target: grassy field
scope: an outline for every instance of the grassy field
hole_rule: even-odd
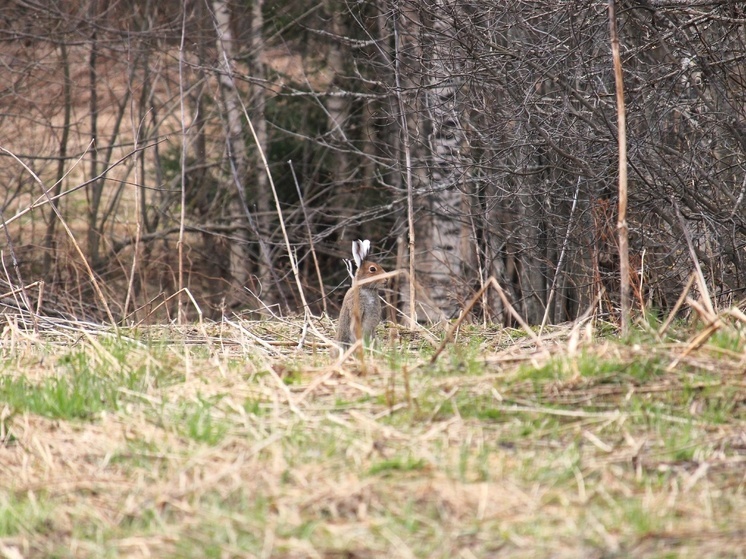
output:
[[[662,334],[657,323],[639,323],[625,341],[608,324],[556,327],[536,338],[519,329],[464,327],[433,363],[432,358],[444,332],[380,331],[385,343],[361,362],[332,363],[320,334],[331,332],[329,321],[313,322],[299,350],[303,321],[249,322],[237,318],[227,323],[120,330],[68,323],[41,323],[37,333],[7,318],[2,334],[2,372],[0,376],[0,557],[112,557],[445,558],[525,557],[580,558],[746,557],[746,336],[736,320],[725,320],[697,346],[689,342],[704,329],[701,324],[679,324]]]

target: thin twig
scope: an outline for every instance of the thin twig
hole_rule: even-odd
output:
[[[23,302],[23,304],[32,316],[33,318],[34,314],[32,310],[21,278],[19,276],[20,287],[11,291],[14,300],[19,313],[19,314],[23,314],[23,309],[21,303],[18,298],[19,293]],[[0,250],[0,263],[9,286],[13,287],[13,282],[11,279],[5,263],[4,251]],[[13,253],[12,257],[14,270],[15,268],[17,272],[17,261]],[[34,324],[36,321],[34,317]]]
[[[689,292],[696,277],[694,273],[690,274],[690,275],[686,285],[673,308],[670,312],[666,320],[657,333],[660,339],[665,333],[674,319],[680,308],[686,299]]]
[[[723,324],[719,317],[692,299],[687,298],[687,304],[696,311],[705,322],[706,327],[689,341],[684,351],[673,360],[666,369],[667,372],[672,372],[685,357],[702,346],[715,332],[723,326]]]
[[[707,309],[711,314],[715,314],[714,306],[710,297],[705,278],[693,245],[692,238],[686,223],[675,199],[671,197],[671,201],[673,206],[687,244],[688,248],[696,273],[696,277],[700,291],[700,294]]]
[[[135,324],[135,326],[139,326],[151,315],[162,306],[175,297],[179,297],[182,291],[186,293],[197,311],[199,322],[202,323],[203,317],[203,312],[190,292],[189,288],[183,288],[183,289],[167,297],[160,303],[153,308],[148,314]],[[144,305],[139,308],[142,308],[157,298],[160,294]],[[136,309],[134,312],[140,309]]]
[[[305,295],[299,273],[297,261],[291,247],[280,204],[273,178],[265,155],[264,148],[258,138],[256,131],[244,102],[237,93],[232,73],[228,75],[235,90],[245,118],[251,133],[272,191],[276,209],[278,216],[292,270],[304,309],[304,313],[313,316],[306,300]],[[228,62],[227,55],[224,50],[221,54],[225,58],[226,67],[231,68]],[[267,262],[272,270],[271,262]]]
[[[106,300],[93,271],[90,266],[87,259],[66,222],[63,218],[55,204],[51,204],[51,200],[48,200],[59,221],[65,229],[81,259],[92,283],[94,289],[106,313],[107,317],[114,328],[117,328],[116,323]],[[9,155],[21,165],[34,179],[41,187],[45,195],[49,199],[48,191],[39,177],[20,159],[15,154],[0,146],[0,150]],[[68,190],[67,193],[71,192],[73,190]]]
[[[178,254],[177,291],[178,295],[177,302],[177,323],[182,324],[184,320],[183,301],[182,295],[184,287],[184,240],[186,213],[186,170],[187,128],[185,120],[184,87],[183,73],[184,59],[184,51],[186,31],[186,16],[187,10],[182,10],[182,25],[179,49],[178,69],[179,73],[179,94],[181,129],[182,138],[180,168],[180,194],[181,198],[179,220],[179,234],[177,244]]]
[[[541,339],[529,326],[515,309],[508,299],[498,281],[492,276],[490,276],[484,286],[480,288],[464,308],[459,318],[451,327],[431,358],[429,363],[434,363],[442,352],[445,347],[451,340],[454,334],[486,289],[492,287],[496,290],[504,305],[515,319],[522,327],[539,348],[543,346]]]
[[[569,239],[572,228],[574,215],[578,200],[581,181],[581,177],[578,177],[575,191],[562,247],[552,282],[549,296],[546,303],[545,310],[541,325],[539,331],[539,335],[541,335],[548,319],[549,314],[553,299],[556,292],[556,284],[560,274],[569,242]]]
[[[404,149],[406,178],[407,201],[408,237],[409,267],[409,276],[410,328],[414,328],[417,321],[415,282],[416,275],[415,270],[415,249],[416,245],[414,221],[414,202],[410,140],[407,119],[402,93],[401,78],[401,62],[399,38],[397,19],[394,19],[395,70],[396,94],[399,109]]]
[[[620,280],[621,323],[622,336],[627,336],[629,329],[631,301],[630,294],[628,227],[626,216],[627,210],[627,157],[626,134],[626,118],[623,79],[615,10],[615,0],[609,0],[609,20],[611,45],[614,70],[617,107],[618,139],[619,156],[618,160],[619,186],[618,217],[617,224],[619,244]]]
[[[310,223],[310,219],[306,208],[303,195],[291,159],[287,162],[290,167],[291,171],[299,198],[299,201],[303,215],[309,241],[310,250],[318,280],[322,301],[323,312],[328,316],[327,301],[322,275],[321,275],[319,263],[316,255]]]

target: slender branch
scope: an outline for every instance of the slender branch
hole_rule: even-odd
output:
[[[415,253],[416,243],[414,221],[414,201],[412,175],[411,150],[407,118],[402,95],[401,76],[401,56],[397,21],[395,17],[394,22],[395,66],[396,96],[398,101],[404,149],[406,176],[408,233],[409,272],[410,328],[414,328],[417,321],[415,282],[416,277],[415,268]]]
[[[100,287],[93,271],[85,255],[76,240],[74,235],[65,221],[60,214],[58,208],[48,200],[57,217],[69,236],[85,267],[91,281],[94,289],[106,313],[107,317],[115,329],[116,324],[108,304]],[[14,158],[34,179],[41,187],[45,195],[49,199],[48,191],[39,177],[23,161],[18,158],[11,152],[0,146],[0,150]]]
[[[187,143],[187,128],[185,120],[184,91],[184,78],[183,74],[184,60],[184,50],[186,30],[186,9],[182,9],[182,25],[179,49],[179,95],[181,130],[181,174],[180,195],[181,201],[179,219],[179,235],[177,244],[178,252],[178,276],[177,323],[182,324],[184,320],[184,303],[183,299],[184,287],[184,238],[186,213],[186,175]]]
[[[547,300],[544,314],[539,333],[540,336],[547,322],[552,302],[556,292],[556,284],[561,271],[569,242],[569,239],[573,223],[574,214],[577,206],[581,181],[580,176],[577,180],[576,190],[574,195],[567,226],[560,255],[552,282],[549,296]]]
[[[627,208],[627,161],[626,138],[626,118],[622,69],[616,21],[615,6],[615,0],[609,0],[609,21],[612,53],[614,69],[616,92],[618,131],[619,163],[619,203],[617,227],[619,242],[620,281],[621,323],[622,335],[626,335],[629,330],[631,300],[630,294],[628,227],[626,216]]]
[[[327,300],[319,264],[316,254],[310,222],[303,196],[292,162],[289,159],[288,164],[289,164],[299,198],[299,201],[303,215],[309,241],[309,246],[318,280],[320,289],[324,314],[328,315]]]

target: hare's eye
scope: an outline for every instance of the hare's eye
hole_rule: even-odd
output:
[[[369,272],[375,272],[377,271],[377,267],[372,265],[369,268]]]

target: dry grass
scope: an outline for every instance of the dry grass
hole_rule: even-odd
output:
[[[737,322],[725,324],[705,343],[682,358],[691,327],[671,328],[663,340],[639,326],[622,344],[607,325],[578,330],[558,327],[542,336],[541,347],[519,330],[464,328],[432,365],[433,344],[420,334],[399,330],[395,349],[383,347],[362,364],[336,365],[328,358],[321,335],[331,332],[327,320],[313,325],[301,350],[295,349],[304,327],[299,321],[248,322],[237,318],[230,323],[197,325],[189,328],[153,327],[114,335],[101,328],[77,326],[34,334],[8,321],[2,335],[3,369],[0,379],[0,557],[313,557],[336,558],[411,557],[743,557],[746,538],[746,398],[744,337]]]

